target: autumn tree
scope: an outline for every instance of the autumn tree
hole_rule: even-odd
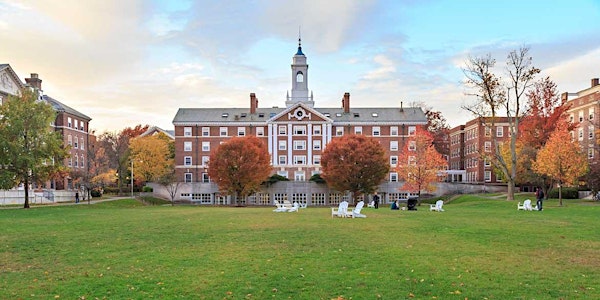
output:
[[[450,154],[450,143],[449,138],[450,127],[447,122],[446,118],[444,117],[440,111],[435,111],[432,107],[421,101],[416,101],[409,104],[413,107],[421,107],[425,114],[427,121],[426,130],[432,134],[433,138],[433,144],[437,152],[443,156],[443,157],[448,158]]]
[[[135,162],[135,176],[143,181],[157,181],[166,174],[171,172],[173,168],[173,161],[172,154],[170,150],[170,144],[174,142],[168,138],[164,133],[157,133],[159,134],[149,136],[133,138],[130,142],[131,159]]]
[[[270,163],[270,156],[266,145],[259,139],[254,136],[240,137],[234,138],[218,146],[215,151],[211,154],[208,165],[209,167],[208,173],[210,177],[218,186],[221,193],[233,196],[236,205],[239,197],[246,197],[256,191],[259,187],[261,183],[267,179],[272,171]]]
[[[378,141],[372,138],[361,135],[345,135],[331,141],[327,146],[324,151],[321,158],[322,170],[322,177],[326,182],[328,186],[338,191],[347,191],[352,192],[353,197],[374,192],[377,188],[385,179],[389,171],[390,165],[384,148]]]
[[[489,54],[482,57],[470,57],[463,71],[466,77],[466,85],[474,90],[469,94],[477,99],[472,103],[462,107],[477,117],[485,118],[491,122],[487,125],[491,129],[495,128],[498,117],[505,113],[507,119],[509,134],[509,150],[510,156],[508,161],[502,156],[500,147],[502,143],[495,130],[491,130],[493,151],[492,162],[498,170],[502,172],[507,182],[508,191],[507,200],[514,200],[515,185],[517,174],[517,151],[516,146],[519,133],[519,122],[523,114],[524,102],[523,97],[530,87],[536,75],[541,71],[532,66],[532,59],[529,55],[529,48],[523,47],[518,50],[510,52],[507,58],[506,67],[507,80],[505,81],[494,72],[496,61]]]
[[[29,192],[30,184],[37,183],[43,183],[55,174],[66,171],[62,163],[68,154],[64,147],[59,133],[51,130],[50,124],[54,123],[56,116],[55,112],[49,104],[38,100],[37,93],[23,88],[19,96],[10,96],[0,107],[0,188],[7,189],[23,184],[25,193],[24,208],[29,208]]]
[[[402,186],[402,190],[420,194],[423,191],[430,192],[435,190],[434,183],[439,181],[440,177],[440,171],[444,169],[447,165],[446,161],[442,156],[435,148],[433,144],[434,139],[432,135],[429,131],[418,128],[414,135],[408,138],[407,142],[398,158],[398,165],[397,169],[400,177],[404,179],[406,183]]]
[[[559,191],[559,203],[562,207],[562,186],[565,184],[574,184],[581,176],[585,175],[588,170],[588,162],[586,156],[582,153],[578,142],[572,140],[570,135],[567,129],[567,125],[564,121],[560,121],[555,130],[550,136],[546,144],[538,153],[536,159],[532,165],[533,170],[538,173],[546,175],[554,180],[558,183]]]
[[[142,126],[143,125],[138,125],[132,128],[129,127],[124,129],[117,133],[115,132],[105,132],[98,137],[98,146],[103,148],[108,160],[108,169],[113,169],[117,171],[119,193],[122,193],[123,184],[128,174],[130,163],[129,143],[131,139],[140,135],[148,129],[148,125]]]

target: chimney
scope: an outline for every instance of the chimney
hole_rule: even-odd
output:
[[[345,114],[350,112],[350,93],[346,92],[342,100],[342,106]]]
[[[258,100],[256,97],[255,93],[250,93],[250,114],[255,114],[258,106]]]
[[[568,100],[568,92],[565,92],[561,94],[561,99],[563,102],[567,102]]]
[[[31,73],[31,78],[25,78],[26,83],[30,85],[32,87],[37,90],[41,90],[41,86],[42,80],[38,78],[38,74],[36,73]]]
[[[599,85],[599,78],[594,78],[592,79],[591,80],[591,87],[595,87],[595,86]]]
[[[400,112],[403,112],[403,101],[401,101]]]

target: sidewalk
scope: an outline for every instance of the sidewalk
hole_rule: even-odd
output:
[[[82,200],[78,203],[73,202],[75,201],[64,202],[50,203],[38,204],[30,202],[30,208],[46,207],[51,206],[55,206],[78,205],[82,205],[95,204],[104,202],[111,201],[126,199],[131,199],[131,197],[125,196],[112,196],[106,198],[95,200]],[[16,209],[23,208],[23,203],[18,205],[8,205],[6,206],[0,205],[0,209]]]

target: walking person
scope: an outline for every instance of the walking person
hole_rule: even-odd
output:
[[[76,190],[75,197],[75,203],[79,203],[79,194]]]
[[[379,204],[379,200],[380,198],[377,194],[377,192],[375,192],[373,196],[374,206],[375,209],[378,209]]]
[[[537,203],[536,203],[538,211],[542,211],[543,210],[542,206],[544,197],[545,196],[543,191],[541,188],[537,187],[536,190],[536,197]]]

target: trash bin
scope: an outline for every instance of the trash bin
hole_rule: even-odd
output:
[[[413,198],[408,198],[407,203],[407,210],[417,210],[416,205],[417,207],[418,198],[416,197],[411,197]]]

